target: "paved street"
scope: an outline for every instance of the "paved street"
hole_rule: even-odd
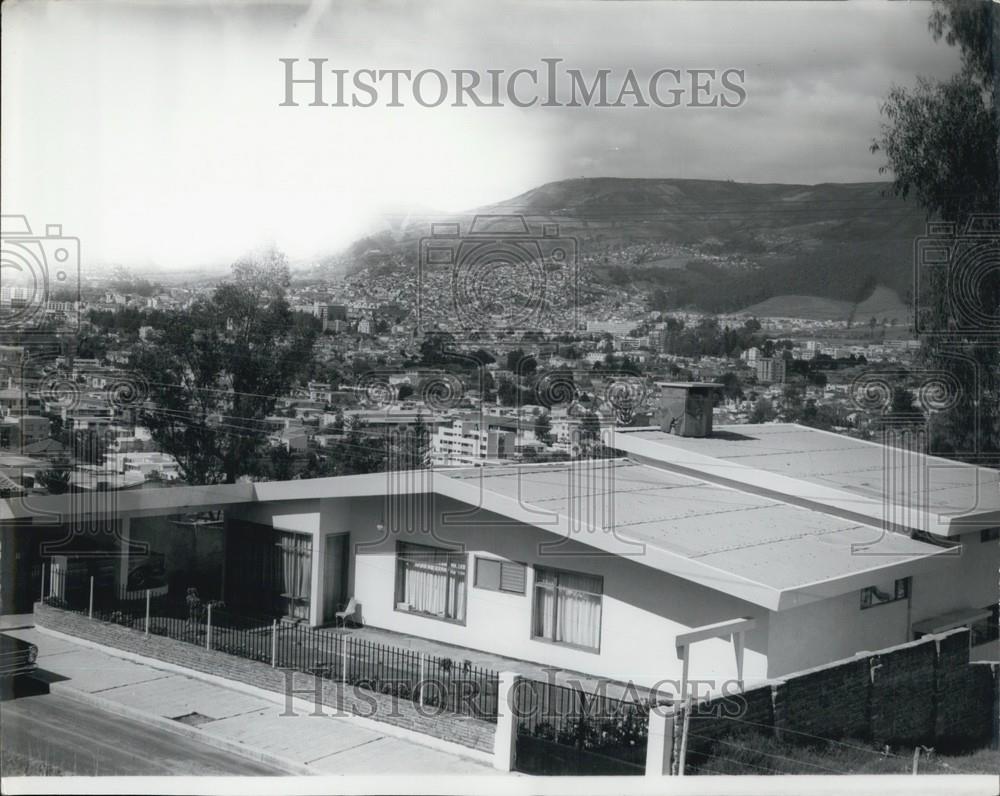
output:
[[[48,691],[44,683],[28,678],[22,678],[16,683],[13,696],[6,694],[0,706],[0,748],[55,767],[69,774],[88,776],[133,775],[240,775],[255,776],[285,774],[280,770],[217,750],[167,731],[143,725]]]
[[[56,766],[66,762],[70,770],[80,774],[235,774],[286,773],[244,758],[158,728],[137,723],[131,716],[178,721],[215,744],[231,744],[285,761],[297,769],[320,774],[497,774],[491,766],[463,755],[430,747],[393,733],[392,727],[362,722],[352,717],[282,716],[283,700],[240,691],[190,676],[131,661],[29,628],[7,632],[39,646],[38,670],[33,691],[20,682],[17,698],[4,701],[0,706],[4,748],[39,755]],[[89,701],[99,700],[104,710],[70,699],[67,690]]]

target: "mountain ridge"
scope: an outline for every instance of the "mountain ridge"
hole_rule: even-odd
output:
[[[790,184],[666,178],[594,177],[551,181],[508,199],[440,219],[460,223],[463,233],[475,215],[517,214],[525,216],[536,231],[544,224],[558,224],[559,235],[577,239],[580,272],[595,283],[643,293],[652,309],[699,309],[719,312],[740,310],[782,295],[813,296],[858,305],[882,285],[908,304],[913,275],[912,256],[914,239],[925,232],[925,217],[916,205],[889,195],[889,182]],[[373,267],[383,274],[416,265],[420,239],[429,232],[429,222],[357,240],[341,257],[349,273]]]

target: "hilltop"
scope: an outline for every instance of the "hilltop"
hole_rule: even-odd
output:
[[[589,178],[551,182],[512,198],[449,219],[467,226],[475,214],[522,214],[534,228],[544,223],[558,223],[560,235],[578,239],[581,268],[588,282],[645,294],[654,309],[696,308],[720,313],[757,306],[772,312],[767,302],[778,297],[811,297],[839,302],[819,307],[820,314],[849,315],[855,305],[870,299],[888,311],[898,312],[911,293],[913,239],[924,232],[924,215],[915,205],[889,196],[887,183],[820,184],[816,185],[755,184],[708,180]],[[419,238],[427,233],[429,222],[360,240],[338,259],[350,273],[369,268],[382,276],[416,265]]]

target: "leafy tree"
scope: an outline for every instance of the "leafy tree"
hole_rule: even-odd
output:
[[[729,371],[721,375],[716,381],[723,385],[723,393],[726,398],[742,400],[743,396],[742,384],[738,375],[733,372]]]
[[[273,479],[281,481],[291,479],[294,473],[294,465],[295,461],[294,457],[285,446],[281,445],[272,448],[269,455],[270,463],[271,475]]]
[[[772,402],[766,397],[760,397],[755,403],[749,417],[750,423],[758,424],[771,422],[777,417],[777,413],[773,406]]]
[[[414,394],[414,389],[409,383],[403,383],[398,386],[397,396],[398,400],[402,401],[408,398]]]
[[[69,489],[70,471],[67,469],[47,469],[38,472],[36,476],[36,482],[41,486],[47,490],[49,494],[55,495],[67,493]]]
[[[547,413],[541,413],[535,418],[534,428],[534,432],[537,439],[545,445],[550,445],[553,439],[551,429],[551,421]]]
[[[254,473],[268,430],[262,421],[273,412],[277,398],[287,392],[309,360],[319,326],[315,318],[291,311],[285,295],[291,278],[285,256],[272,248],[234,263],[231,278],[217,287],[211,298],[199,300],[189,310],[168,315],[162,335],[136,350],[130,366],[147,380],[154,408],[141,411],[141,420],[164,451],[175,457],[189,483],[234,483],[239,476]]]
[[[508,379],[502,379],[499,383],[497,389],[497,395],[502,405],[507,406],[513,406],[517,403],[518,391],[516,385]]]
[[[993,75],[998,28],[996,3],[962,0],[935,0],[928,26],[933,37],[961,49],[962,70],[949,80],[934,82],[920,77],[915,88],[892,87],[883,105],[883,125],[871,148],[888,159],[884,169],[893,175],[892,191],[899,197],[913,196],[932,219],[952,222],[959,231],[966,230],[974,214],[995,214],[1000,206],[1000,175],[998,171],[1000,84]],[[932,415],[929,421],[932,452],[995,466],[1000,462],[1000,346],[984,338],[981,320],[957,317],[950,301],[953,284],[962,280],[953,270],[961,267],[961,257],[953,257],[950,278],[931,279],[927,294],[915,297],[933,334],[921,336],[921,362],[930,369],[949,370],[961,385],[954,408]],[[1000,316],[1000,274],[995,269],[981,278],[968,280],[976,292],[970,301],[977,303],[980,319]],[[993,242],[1000,233],[994,223]]]

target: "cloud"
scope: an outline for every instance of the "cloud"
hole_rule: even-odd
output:
[[[62,3],[40,0],[4,8],[2,196],[6,212],[28,213],[35,226],[57,222],[82,239],[85,258],[183,267],[231,259],[261,242],[274,242],[301,259],[342,246],[375,223],[384,206],[462,209],[506,199],[546,181],[577,176],[666,176],[805,183],[878,179],[879,162],[866,148],[879,126],[878,103],[893,83],[912,84],[917,74],[945,77],[958,67],[956,51],[930,39],[925,4],[757,3],[617,3],[319,2],[298,5]],[[647,75],[661,68],[745,68],[748,101],[739,109],[295,108],[282,108],[282,57],[323,57],[343,68],[511,69],[540,66],[542,57],[562,57],[565,67]]]

